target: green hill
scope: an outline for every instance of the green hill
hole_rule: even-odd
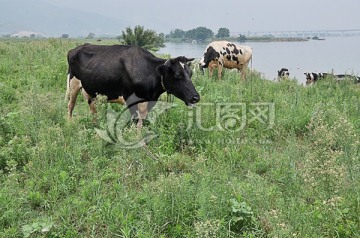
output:
[[[3,35],[25,30],[38,32],[47,36],[59,36],[62,34],[70,34],[71,37],[86,36],[91,32],[97,34],[121,34],[121,31],[131,24],[131,23],[125,20],[121,20],[83,11],[78,11],[71,9],[62,8],[39,0],[34,0],[30,1],[26,0],[3,0],[1,4],[0,13],[0,34]]]

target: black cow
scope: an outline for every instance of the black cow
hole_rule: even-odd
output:
[[[91,111],[95,114],[94,99],[98,94],[105,95],[110,102],[117,102],[123,104],[127,104],[132,116],[139,116],[138,126],[142,126],[142,121],[158,99],[161,94],[165,92],[172,94],[184,101],[186,105],[193,105],[199,101],[200,97],[191,80],[192,73],[188,64],[193,58],[189,59],[183,56],[167,60],[155,56],[148,51],[137,46],[117,45],[100,45],[84,44],[73,49],[68,52],[68,63],[69,67],[68,84],[68,93],[70,97],[68,108],[69,117],[71,119],[78,92],[83,88],[83,92],[88,101]]]

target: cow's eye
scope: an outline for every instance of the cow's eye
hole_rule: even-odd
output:
[[[176,73],[175,76],[176,79],[180,80],[184,79],[184,75],[180,73]]]

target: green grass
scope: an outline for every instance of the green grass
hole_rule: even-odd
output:
[[[238,74],[226,71],[223,80],[211,79],[198,73],[193,74],[193,81],[201,95],[200,105],[190,110],[178,99],[174,100],[175,107],[168,110],[143,129],[142,133],[149,131],[157,135],[147,146],[136,149],[124,149],[118,144],[111,144],[100,138],[95,129],[112,130],[108,108],[121,113],[122,107],[99,102],[97,120],[93,120],[86,103],[80,95],[72,122],[67,120],[67,104],[64,100],[67,69],[66,52],[82,42],[78,41],[50,39],[33,41],[0,41],[0,237],[211,237],[360,237],[360,161],[359,157],[360,111],[360,86],[345,82],[335,83],[326,79],[310,87],[303,87],[293,80],[276,83],[263,79],[254,71],[244,83]],[[216,106],[233,105],[244,124],[229,120],[224,116],[216,117]],[[133,125],[121,129],[129,140],[139,138],[139,133]],[[271,105],[262,121],[253,119],[257,104],[261,110]],[[269,111],[275,112],[271,118]]]

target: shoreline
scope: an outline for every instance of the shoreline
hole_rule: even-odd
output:
[[[183,38],[165,38],[165,43],[190,43],[194,44],[203,43],[209,43],[213,41],[217,41],[224,40],[232,42],[303,42],[311,40],[303,37],[271,37],[263,36],[261,37],[245,37],[241,38],[237,37],[219,38],[211,38],[204,40],[198,40]]]

